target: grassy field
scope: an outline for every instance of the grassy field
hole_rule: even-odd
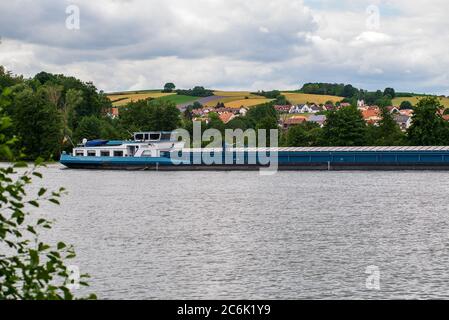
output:
[[[177,95],[172,95],[161,97],[158,99],[161,100],[169,101],[173,102],[178,105],[196,101],[196,100],[201,99],[198,97],[182,95],[179,95],[175,94]]]
[[[393,99],[393,105],[398,106],[404,101],[408,101],[412,103],[412,105],[416,105],[417,103],[423,96],[416,96],[412,97],[400,97]],[[447,97],[443,98],[440,98],[441,103],[445,108],[449,108],[449,98],[445,98]]]
[[[112,101],[114,106],[122,106],[132,101],[136,101],[151,98],[164,100],[173,102],[178,105],[189,103],[200,99],[200,97],[196,97],[183,95],[178,95],[174,93],[163,93],[159,90],[143,90],[141,91],[137,91],[118,93],[109,94],[108,98]],[[206,107],[215,107],[218,102],[223,102],[225,106],[231,108],[250,107],[273,101],[270,99],[265,98],[262,96],[254,95],[247,91],[215,91],[214,94],[218,99],[212,99],[203,105]],[[312,103],[323,104],[328,101],[338,102],[342,100],[342,97],[308,94],[289,92],[285,92],[281,93],[293,104]],[[448,107],[449,105],[449,99],[447,99]],[[406,100],[410,98],[402,98]]]
[[[259,98],[255,99],[248,99],[236,100],[225,103],[225,106],[229,108],[239,108],[243,106],[244,107],[251,107],[266,103],[272,101],[273,101],[273,99]]]
[[[332,101],[334,103],[342,101],[345,98],[336,96],[322,95],[307,94],[299,93],[295,93],[283,92],[282,94],[293,104],[302,104],[309,103],[324,104],[328,101]]]
[[[135,102],[140,100],[144,100],[150,98],[159,98],[174,95],[173,93],[163,93],[159,91],[160,92],[135,93],[130,93],[116,94],[108,95],[108,98],[113,102],[113,106],[121,106],[126,104],[130,102]]]

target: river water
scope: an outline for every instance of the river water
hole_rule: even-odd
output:
[[[67,170],[56,164],[40,171],[44,174],[43,184],[51,189],[64,186],[70,193],[62,199],[62,206],[44,206],[47,215],[57,221],[48,237],[52,240],[62,240],[75,245],[78,256],[75,262],[82,271],[91,274],[90,288],[76,293],[94,292],[102,299],[357,299],[378,298],[382,299],[449,298],[449,212],[448,208],[449,172],[281,172],[272,176],[261,176],[256,172],[140,172]]]

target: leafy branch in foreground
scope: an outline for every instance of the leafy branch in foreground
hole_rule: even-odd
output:
[[[34,197],[27,196],[26,187],[31,184],[34,177],[42,178],[42,175],[35,169],[42,165],[42,161],[38,160],[31,169],[27,169],[27,163],[17,163],[0,168],[0,300],[8,299],[39,300],[49,299],[56,300],[76,298],[70,289],[72,285],[88,286],[84,280],[89,276],[84,274],[77,279],[72,278],[71,270],[65,261],[75,258],[74,248],[62,242],[52,245],[43,242],[40,238],[41,232],[52,227],[52,222],[44,218],[36,217],[28,211],[32,208],[39,208],[42,202],[46,201],[59,205],[59,198],[66,192],[63,188],[52,193],[42,187]],[[13,156],[10,148],[15,142],[15,138],[8,138],[5,132],[11,124],[10,118],[2,115],[2,107],[8,103],[4,92],[0,98],[0,157],[13,160]],[[92,295],[84,298],[91,299],[97,298]]]

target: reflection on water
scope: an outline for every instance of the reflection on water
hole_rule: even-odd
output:
[[[64,170],[58,164],[42,170],[45,177],[44,184],[52,188],[65,186],[70,194],[63,199],[61,207],[44,207],[58,220],[51,236],[55,240],[64,240],[75,245],[78,253],[77,264],[92,276],[90,292],[96,292],[100,298],[167,299],[227,299],[378,298],[449,298],[449,216],[447,202],[449,172],[282,172],[272,176],[261,176],[256,172],[140,172]],[[377,266],[380,271],[380,290],[366,289],[367,266]]]

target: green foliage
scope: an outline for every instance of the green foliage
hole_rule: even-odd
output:
[[[340,84],[320,83],[307,83],[303,85],[300,91],[307,94],[329,95],[340,96],[350,98],[357,96],[359,92],[359,90],[351,85]]]
[[[2,93],[3,89],[13,86],[23,81],[24,80],[20,77],[14,75],[9,71],[5,70],[4,66],[0,66],[0,94]]]
[[[392,88],[386,88],[384,91],[383,95],[385,96],[389,96],[390,99],[394,99],[396,97],[396,93],[394,89]]]
[[[213,91],[205,89],[206,88],[199,86],[197,86],[192,89],[186,90],[178,90],[176,91],[178,95],[182,95],[198,97],[208,97],[213,95]]]
[[[267,130],[274,129],[278,129],[278,123],[276,118],[270,116],[266,116],[259,121],[258,122],[256,126],[256,130],[263,129]]]
[[[246,117],[236,117],[227,123],[226,126],[227,129],[233,129],[233,130],[237,129],[241,129],[244,131],[248,129],[249,128],[249,124]]]
[[[55,105],[51,103],[48,97],[48,93],[45,87],[39,87],[36,91],[28,87],[15,95],[12,104],[14,108],[11,115],[14,131],[20,138],[18,144],[19,148],[23,150],[28,158],[35,159],[39,157],[46,159],[50,159],[55,156],[59,155],[63,138],[63,120]]]
[[[92,115],[92,116],[82,118],[75,132],[75,137],[74,135],[75,141],[81,142],[84,138],[88,140],[93,140],[102,138],[102,121],[97,117]]]
[[[37,161],[34,168],[27,170],[25,163],[17,163],[13,166],[0,167],[0,245],[1,249],[0,254],[0,300],[70,300],[76,298],[69,288],[79,279],[72,279],[66,261],[75,258],[74,248],[62,242],[53,245],[43,242],[41,238],[41,232],[52,228],[52,222],[44,218],[37,218],[28,211],[32,208],[38,209],[43,201],[59,205],[59,199],[66,190],[62,189],[55,192],[50,192],[42,187],[35,196],[29,196],[26,191],[26,187],[32,183],[32,179],[36,177],[41,178],[41,174],[35,168],[40,165],[41,161]],[[0,156],[13,161],[13,153],[9,147],[15,142],[5,136],[4,132],[12,123],[8,117],[0,115]],[[0,98],[0,114],[8,102],[3,94]],[[83,273],[80,277],[79,285],[87,286],[85,279],[89,276]],[[87,299],[96,299],[95,294],[87,297]]]
[[[405,145],[405,134],[401,130],[399,126],[393,118],[392,114],[385,107],[381,107],[381,119],[377,126],[369,126],[367,140],[370,145],[381,146],[390,146]]]
[[[274,119],[273,121],[277,122],[278,116],[278,114],[274,108],[273,105],[268,103],[269,104],[263,104],[249,109],[248,113],[247,111],[246,117],[252,128],[255,128],[259,122],[261,122],[263,119],[270,118]]]
[[[276,99],[281,96],[281,92],[277,90],[274,90],[266,92],[264,91],[254,92],[253,94],[257,95],[262,96],[269,99]]]
[[[124,129],[130,132],[137,131],[171,131],[179,127],[180,123],[180,112],[174,103],[167,101],[157,99],[149,101],[144,101],[132,102],[121,109],[120,122]]]
[[[76,118],[80,119],[85,116],[95,115],[100,116],[104,110],[111,107],[111,103],[102,92],[98,92],[96,87],[90,82],[85,83],[73,77],[69,77],[62,75],[57,75],[41,72],[33,78],[41,85],[57,85],[62,87],[61,96],[61,103],[65,103],[64,99],[68,90],[72,89],[82,91],[82,102],[75,107]]]
[[[360,112],[357,108],[352,106],[339,109],[341,110],[327,112],[327,120],[323,130],[322,138],[320,143],[323,145],[334,146],[362,146],[366,144],[366,124]]]
[[[319,140],[321,133],[321,129],[317,123],[306,122],[301,124],[293,126],[288,130],[286,138],[286,145],[290,147],[305,147],[316,146],[319,144]]]
[[[401,102],[400,106],[400,110],[409,110],[413,109],[413,106],[411,102],[407,100],[406,100],[402,102]]]
[[[173,92],[173,91],[176,87],[174,83],[167,83],[164,85],[164,89],[163,92],[168,93]]]
[[[414,109],[414,113],[412,119],[412,124],[408,131],[408,140],[411,145],[433,146],[446,145],[449,140],[449,125],[442,117],[440,113],[443,107],[437,97],[425,97],[419,101]]]

